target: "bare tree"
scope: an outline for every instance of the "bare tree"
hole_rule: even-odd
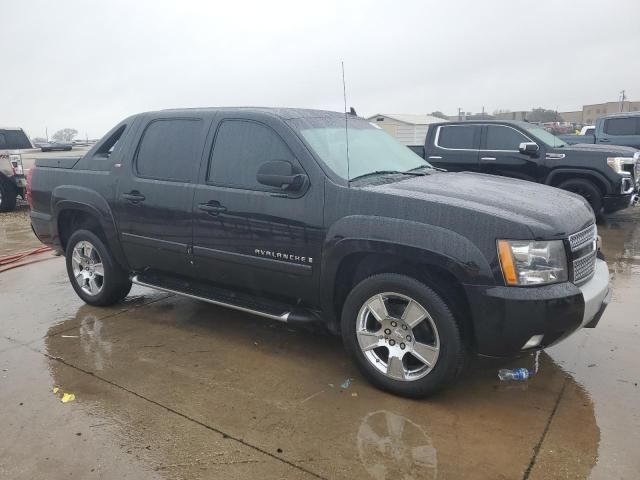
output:
[[[430,113],[431,116],[447,120],[448,118],[443,112],[439,111],[434,111]]]
[[[79,133],[76,129],[71,128],[65,128],[56,132],[52,135],[53,140],[60,142],[69,142]]]
[[[563,122],[562,118],[555,110],[547,109],[539,107],[532,109],[531,113],[527,115],[527,120],[533,122],[539,122],[543,123],[548,122]]]

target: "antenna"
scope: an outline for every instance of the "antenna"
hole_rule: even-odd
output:
[[[344,65],[344,61],[341,61],[342,74],[343,92],[344,105],[345,125],[346,152],[347,168],[347,179],[348,185],[350,188],[350,179],[349,150],[348,127],[348,119],[347,106],[346,89],[345,74]]]

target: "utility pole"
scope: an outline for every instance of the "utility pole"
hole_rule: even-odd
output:
[[[626,93],[624,89],[620,92],[620,106],[619,111],[622,112],[623,112],[624,107],[624,103],[626,100]]]
[[[45,127],[45,134],[47,143],[49,141],[48,136],[48,129],[49,128]]]

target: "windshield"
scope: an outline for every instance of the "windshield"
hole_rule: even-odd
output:
[[[362,119],[354,118],[348,118],[348,145],[349,165],[347,165],[347,145],[344,118],[332,116],[320,118],[304,118],[291,120],[290,124],[300,132],[305,140],[322,161],[335,173],[342,178],[350,180],[374,172],[388,172],[393,171],[404,172],[422,167],[431,168],[430,164],[394,139],[383,130]]]
[[[524,128],[538,139],[550,147],[564,147],[569,146],[564,141],[540,127],[532,125]]]

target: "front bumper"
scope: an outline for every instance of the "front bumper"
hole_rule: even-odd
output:
[[[594,327],[598,322],[610,299],[609,274],[606,263],[598,258],[593,277],[583,285],[577,286],[569,282],[539,287],[498,287],[465,286],[472,316],[477,352],[482,355],[497,356],[515,356],[523,352],[547,347],[556,343],[583,327]],[[535,347],[527,349],[523,347],[533,336],[542,336],[540,343]]]
[[[608,195],[603,197],[603,208],[606,213],[610,213],[627,208],[633,205],[636,193],[630,193],[628,194]]]

